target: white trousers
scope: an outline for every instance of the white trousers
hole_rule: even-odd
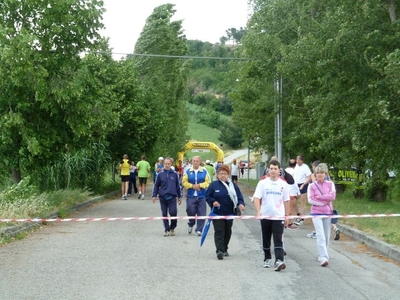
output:
[[[314,218],[312,219],[316,233],[317,241],[317,249],[318,257],[323,261],[325,260],[329,260],[328,247],[330,238],[331,226],[331,219],[329,218]]]

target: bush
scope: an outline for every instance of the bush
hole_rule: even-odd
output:
[[[379,176],[372,176],[366,183],[364,191],[364,194],[366,198],[372,201],[378,202],[382,202],[386,201],[389,188],[389,185]]]
[[[390,179],[389,182],[390,183],[389,186],[388,198],[392,200],[394,202],[400,202],[400,177],[398,176],[394,179]]]

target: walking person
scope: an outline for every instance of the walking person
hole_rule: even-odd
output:
[[[240,175],[238,175],[242,178],[244,178],[244,175],[245,163],[242,161],[241,160],[239,164],[240,168]]]
[[[286,268],[284,259],[283,236],[285,221],[285,216],[289,215],[290,209],[290,204],[289,187],[285,180],[279,177],[280,169],[280,162],[273,160],[269,162],[268,170],[269,176],[259,181],[253,196],[254,205],[257,217],[268,216],[268,217],[260,220],[262,235],[262,243],[264,254],[263,268],[270,268],[272,260],[271,249],[271,235],[273,239],[275,259],[274,268],[275,271],[280,271]]]
[[[316,182],[311,184],[308,189],[308,201],[311,205],[311,216],[326,215],[333,215],[333,208],[332,201],[334,201],[336,197],[336,192],[334,183],[325,179],[328,174],[328,168],[326,164],[322,163],[315,168]],[[331,218],[313,218],[312,220],[316,233],[318,260],[323,268],[329,264],[329,257],[328,250],[331,227]]]
[[[128,191],[128,195],[129,197],[132,193],[132,186],[135,194],[135,196],[138,192],[138,190],[136,182],[137,176],[136,165],[135,167],[134,161],[131,161],[131,165],[129,181]]]
[[[299,188],[300,192],[301,213],[302,215],[306,215],[307,204],[307,193],[308,185],[311,181],[311,171],[309,167],[305,164],[304,163],[304,158],[302,155],[298,155],[296,159],[296,165],[294,171],[294,180],[297,184]],[[304,224],[304,220],[302,217],[300,220],[300,224]]]
[[[231,175],[231,179],[236,185],[238,181],[239,170],[239,167],[237,163],[236,159],[234,159],[232,165],[231,163],[230,171]]]
[[[340,231],[336,224],[338,220],[337,218],[332,218],[331,221],[331,226],[334,232],[334,240],[339,240],[340,238]],[[315,171],[316,167],[321,163],[319,162],[321,161],[317,160],[312,163],[312,169],[313,173],[311,175],[311,182],[314,183],[317,181]],[[314,229],[311,233],[307,234],[307,237],[312,238],[316,238],[316,234],[315,227]],[[325,179],[328,181],[331,181],[329,174],[328,174]]]
[[[121,179],[121,188],[122,198],[123,200],[127,200],[128,187],[129,183],[131,164],[131,162],[130,162],[127,154],[124,154],[122,159],[120,162],[119,167]]]
[[[153,179],[154,183],[155,183],[157,175],[164,169],[164,159],[163,157],[159,157],[157,163],[155,163],[154,168],[154,174]]]
[[[151,170],[150,164],[146,161],[146,156],[142,155],[141,159],[142,160],[137,163],[137,167],[139,182],[139,190],[138,199],[140,199],[144,200],[145,196],[147,180],[149,178]]]
[[[159,199],[162,215],[164,217],[168,217],[168,213],[172,217],[177,217],[177,202],[180,206],[181,203],[182,193],[180,185],[178,173],[171,169],[173,161],[171,158],[165,158],[164,163],[163,170],[159,172],[153,189],[152,198],[154,204],[157,200],[157,195]],[[171,236],[175,236],[175,229],[177,226],[177,220],[173,219],[169,221],[168,219],[163,219],[164,231],[164,237]]]
[[[209,186],[206,193],[206,200],[208,204],[213,210],[213,214],[224,216],[234,215],[236,209],[242,211],[245,209],[245,205],[242,194],[238,186],[229,179],[229,172],[230,170],[228,165],[222,165],[219,169],[217,176],[217,180],[213,181]],[[232,232],[233,219],[213,219],[212,221],[214,229],[214,239],[217,257],[220,260],[229,255],[228,251],[228,247]]]
[[[295,183],[295,180],[293,184],[289,184],[290,205],[290,215],[301,215],[299,214],[298,203],[298,198],[300,194],[300,191],[296,182]],[[285,170],[286,173],[291,175],[294,179],[294,169],[296,165],[296,160],[294,159],[290,159],[289,161],[289,165]],[[288,228],[293,228],[293,224],[297,226],[301,224],[299,219],[294,219],[288,226]]]
[[[210,178],[206,169],[200,166],[201,162],[201,158],[198,156],[194,156],[192,159],[192,165],[184,174],[182,180],[182,184],[185,189],[187,189],[187,206],[186,211],[188,216],[206,216],[206,206],[205,193],[210,183]],[[205,221],[204,219],[198,219],[195,231],[196,235],[201,236]],[[188,233],[191,234],[196,223],[196,219],[189,219],[188,224]]]
[[[206,160],[206,165],[204,167],[207,171],[210,177],[211,182],[212,181],[215,175],[215,171],[214,167],[211,163],[210,160]]]

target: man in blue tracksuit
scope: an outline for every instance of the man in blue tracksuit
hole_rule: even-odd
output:
[[[198,156],[192,157],[192,167],[185,172],[182,179],[182,184],[185,189],[187,189],[187,207],[186,211],[188,216],[206,216],[206,206],[205,193],[210,183],[210,178],[206,169],[200,166],[201,162],[201,158]],[[198,236],[201,236],[205,221],[204,219],[197,219],[197,226],[195,231]],[[191,234],[193,230],[193,225],[194,227],[196,219],[190,219],[188,223],[188,233]]]
[[[182,193],[180,185],[179,176],[175,171],[171,169],[173,161],[171,158],[165,158],[164,163],[164,168],[157,176],[155,184],[153,189],[152,198],[153,204],[157,200],[157,196],[159,197],[162,214],[163,218],[168,216],[168,212],[171,217],[177,217],[177,200],[179,205],[181,204]],[[177,221],[178,220],[174,219],[169,222],[168,218],[163,220],[164,228],[164,236],[175,236],[175,229],[177,225]]]

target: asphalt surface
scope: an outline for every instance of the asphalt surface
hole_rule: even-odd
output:
[[[316,240],[305,237],[311,230],[310,224],[305,224],[298,230],[287,230],[285,234],[286,262],[287,268],[279,273],[262,267],[263,255],[261,251],[259,221],[253,220],[235,220],[229,251],[231,255],[221,261],[216,258],[213,240],[213,230],[212,226],[203,247],[199,247],[199,237],[187,233],[186,220],[179,220],[175,237],[163,237],[162,221],[156,220],[50,223],[23,239],[0,247],[0,299],[215,299],[336,299],[343,296],[353,299],[397,299],[400,294],[400,269],[397,263],[380,255],[372,249],[343,235],[339,241],[331,241],[329,252],[331,257],[329,267],[322,268],[316,260]],[[131,197],[126,201],[118,199],[99,203],[75,213],[69,217],[107,217],[160,216],[159,203],[153,204],[148,196],[146,201]],[[248,200],[245,215],[255,215],[252,205]],[[185,202],[179,208],[179,216],[185,216]],[[241,187],[247,200],[252,190]]]

